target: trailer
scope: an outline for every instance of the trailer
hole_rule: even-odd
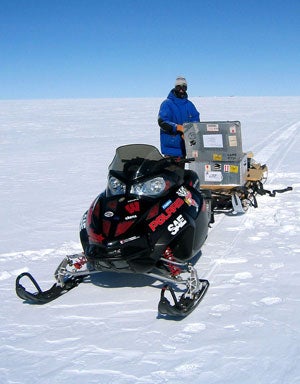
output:
[[[267,165],[256,162],[252,152],[244,152],[242,146],[242,138],[241,125],[240,121],[209,121],[205,122],[189,123],[184,124],[184,138],[186,147],[187,157],[194,160],[189,164],[189,169],[195,171],[199,177],[201,190],[210,193],[211,197],[212,213],[244,214],[250,206],[254,207],[258,207],[256,196],[268,194],[270,196],[275,196],[276,192],[280,193],[293,189],[290,187],[283,189],[270,191],[264,188],[268,175],[268,169]]]

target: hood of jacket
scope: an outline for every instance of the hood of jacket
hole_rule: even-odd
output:
[[[175,89],[172,89],[169,93],[167,97],[167,99],[168,99],[179,105],[183,105],[183,104],[187,103],[188,99],[188,97],[187,93],[185,93],[183,98],[181,98],[177,97],[175,93]]]

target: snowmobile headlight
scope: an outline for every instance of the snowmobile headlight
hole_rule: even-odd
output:
[[[120,181],[120,180],[113,176],[112,175],[109,179],[108,183],[109,189],[113,195],[125,194],[126,189],[126,185]]]
[[[141,183],[134,184],[131,188],[130,193],[137,195],[149,196],[154,197],[159,195],[165,191],[166,187],[166,183],[163,177],[158,177],[151,179]]]

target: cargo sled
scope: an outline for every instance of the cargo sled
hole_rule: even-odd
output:
[[[266,182],[268,174],[268,168],[266,164],[261,164],[255,161],[252,152],[244,153],[242,147],[241,123],[238,121],[208,121],[210,122],[190,123],[184,124],[184,136],[188,158],[192,158],[196,161],[189,163],[189,169],[195,171],[200,179],[201,189],[210,191],[212,202],[212,213],[244,214],[250,206],[257,207],[257,203],[256,194],[263,195],[275,196],[276,192],[280,193],[293,189],[290,187],[283,189],[270,191],[264,188],[264,183]]]

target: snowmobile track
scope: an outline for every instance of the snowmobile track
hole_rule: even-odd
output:
[[[269,144],[262,148],[257,154],[258,159],[264,156],[264,160],[268,165],[270,161],[272,165],[270,170],[273,177],[269,177],[267,181],[271,182],[276,178],[276,174],[280,168],[289,152],[294,146],[297,146],[297,142],[296,138],[300,128],[300,121],[296,122],[290,123],[280,127],[265,139],[263,143],[268,142]],[[221,227],[226,227],[224,222],[228,220],[235,220],[236,227],[238,228],[229,242],[226,242],[226,248],[221,257],[218,257],[218,260],[213,263],[209,270],[204,273],[203,264],[200,278],[210,279],[220,264],[222,260],[226,259],[230,255],[231,255],[242,234],[245,223],[247,219],[247,212],[245,215],[237,216],[233,218],[229,218],[224,214],[217,216],[215,223],[213,224],[208,236],[208,244],[209,242],[211,233],[217,231]],[[281,148],[284,142],[285,150],[284,152],[280,151],[280,146]],[[256,158],[255,153],[253,158]]]

